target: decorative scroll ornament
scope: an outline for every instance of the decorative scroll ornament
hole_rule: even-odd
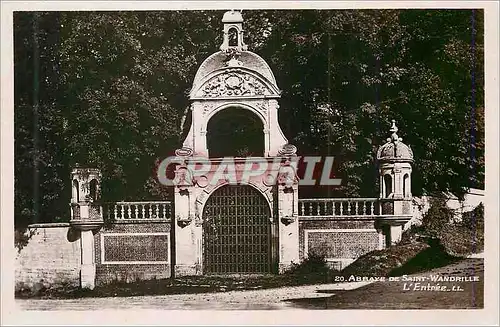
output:
[[[194,153],[193,149],[192,149],[188,147],[182,147],[182,148],[175,150],[175,155],[179,157],[190,157]]]
[[[281,222],[285,225],[288,225],[294,222],[295,221],[295,217],[293,216],[288,215],[286,216],[285,216],[281,218]]]
[[[268,106],[266,102],[258,102],[260,103],[256,104],[257,109],[263,113],[263,114],[267,114],[267,112]]]
[[[184,190],[188,190],[186,189],[193,185],[193,179],[191,171],[187,168],[182,166],[176,170],[175,174],[174,183],[179,189]]]
[[[176,218],[177,223],[179,227],[184,228],[190,224],[192,222],[193,218],[190,216],[184,217],[180,215],[177,215]]]
[[[208,186],[209,182],[207,177],[203,175],[197,178],[196,183],[199,187],[204,188],[207,186]]]
[[[286,188],[291,187],[298,182],[296,177],[295,170],[293,167],[289,166],[282,166],[280,170],[278,176],[277,181],[279,185],[282,185],[286,187]]]
[[[290,144],[285,144],[282,148],[278,150],[278,155],[284,157],[295,156],[297,151],[297,149],[294,145]]]
[[[204,104],[203,105],[203,115],[205,115],[215,107],[216,106],[212,103],[206,103]]]
[[[206,83],[198,93],[198,95],[205,97],[209,97],[240,96],[248,96],[271,95],[270,90],[260,81],[252,75],[241,72],[236,72],[231,72],[223,73],[214,77]]]

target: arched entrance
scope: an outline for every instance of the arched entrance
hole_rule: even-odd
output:
[[[208,199],[203,211],[203,269],[205,274],[214,274],[241,273],[245,274],[258,273],[275,273],[275,247],[273,241],[273,226],[270,220],[271,214],[269,205],[263,195],[251,186],[245,185],[227,185],[216,190]]]
[[[207,127],[207,144],[210,158],[217,158],[229,156],[236,157],[260,157],[264,156],[264,127],[260,118],[255,114],[249,110],[236,107],[230,107],[220,111],[213,116],[209,121]]]

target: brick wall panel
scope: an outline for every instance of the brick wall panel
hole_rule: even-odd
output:
[[[138,280],[160,279],[170,277],[171,273],[171,268],[170,264],[160,263],[156,264],[152,263],[143,263],[139,264],[129,263],[123,264],[111,263],[103,263],[101,247],[101,235],[111,234],[104,237],[106,251],[113,251],[110,255],[106,254],[106,260],[129,261],[166,261],[170,262],[171,232],[171,222],[163,223],[148,223],[128,224],[118,223],[102,228],[95,236],[96,278],[96,285],[102,285],[108,283],[119,281],[130,282]],[[122,233],[166,233],[169,235],[157,236],[140,236],[134,235],[130,237],[125,235],[121,236],[112,235]],[[123,253],[118,253],[118,248],[123,247]],[[144,258],[141,254],[148,253]],[[161,253],[163,247],[165,252]]]
[[[304,249],[305,249],[304,238],[305,233],[303,232],[307,229],[375,229],[375,220],[351,220],[343,219],[341,220],[299,220],[299,256],[302,260],[305,256]]]

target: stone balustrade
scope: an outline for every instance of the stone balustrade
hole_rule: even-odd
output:
[[[172,205],[170,201],[140,201],[136,202],[124,202],[106,203],[103,205],[104,213],[104,218],[108,221],[146,220],[170,220],[172,212]]]
[[[304,218],[315,218],[319,219],[321,218],[344,217],[372,217],[380,215],[380,200],[377,198],[319,198],[315,199],[299,199],[298,205],[299,207],[299,217]]]

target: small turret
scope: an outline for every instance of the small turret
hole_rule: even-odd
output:
[[[377,160],[379,163],[380,185],[380,198],[411,198],[411,177],[413,157],[413,153],[410,147],[402,142],[402,138],[397,135],[398,129],[394,120],[392,120],[392,124],[390,132],[392,132],[391,137],[387,138],[387,142],[378,149],[377,156]]]
[[[240,11],[231,10],[225,13],[222,20],[223,24],[223,33],[224,31],[223,42],[219,49],[226,52],[236,52],[238,53],[247,50],[247,46],[243,40],[243,18]]]

